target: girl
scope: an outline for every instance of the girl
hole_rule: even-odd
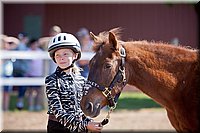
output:
[[[77,39],[71,34],[63,33],[59,33],[51,39],[48,47],[48,51],[52,59],[58,66],[55,72],[49,76],[47,76],[45,80],[46,88],[46,93],[48,101],[48,107],[49,109],[47,113],[49,116],[47,128],[47,132],[49,133],[84,132],[90,131],[95,132],[101,132],[102,128],[101,124],[97,122],[93,122],[88,118],[84,115],[80,107],[80,101],[82,97],[83,93],[83,87],[85,80],[80,74],[78,67],[74,66],[75,61],[79,60],[81,56],[81,50],[80,45]]]

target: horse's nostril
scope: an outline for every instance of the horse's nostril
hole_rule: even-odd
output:
[[[88,112],[93,112],[93,103],[92,102],[88,102],[90,103],[86,104],[86,110],[90,111]]]

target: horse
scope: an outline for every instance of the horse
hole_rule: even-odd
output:
[[[115,28],[108,31],[101,32],[96,36],[91,32],[90,34],[94,41],[93,50],[95,54],[89,63],[90,70],[88,77],[88,82],[85,86],[85,94],[82,98],[81,103],[81,107],[84,113],[92,118],[98,116],[102,108],[107,105],[114,108],[115,102],[118,98],[124,87],[127,84],[135,86],[145,94],[166,109],[169,120],[177,132],[198,132],[200,128],[199,123],[199,115],[198,111],[200,95],[200,91],[198,87],[200,72],[200,67],[199,50],[181,46],[176,46],[161,42],[149,41],[124,41],[120,40],[121,36],[121,28]]]

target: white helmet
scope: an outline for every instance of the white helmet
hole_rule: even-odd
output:
[[[80,59],[81,55],[81,49],[79,41],[76,38],[76,37],[71,34],[67,33],[60,33],[58,34],[51,39],[48,46],[48,51],[50,55],[50,56],[55,62],[54,55],[56,50],[63,48],[67,48],[71,49],[74,53],[78,53],[78,55],[77,59],[74,60],[76,60]]]

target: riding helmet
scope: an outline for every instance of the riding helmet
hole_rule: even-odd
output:
[[[54,57],[55,51],[56,51],[62,48],[66,48],[71,49],[74,53],[78,53],[77,59],[76,60],[80,59],[81,55],[81,47],[79,42],[74,35],[67,33],[60,33],[58,34],[51,39],[48,45],[48,51],[50,55],[51,58],[55,61]]]

